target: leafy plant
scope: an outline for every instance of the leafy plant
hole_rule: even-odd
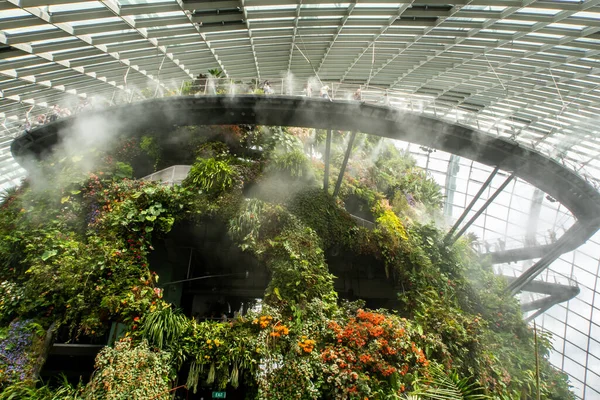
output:
[[[182,314],[180,310],[174,310],[169,306],[165,304],[162,308],[156,311],[146,314],[141,324],[141,334],[142,338],[147,340],[149,344],[155,346],[160,349],[167,350],[175,347],[186,332],[188,328],[188,319]]]
[[[216,68],[214,69],[209,69],[208,71],[209,75],[215,78],[220,78],[224,76],[224,72],[220,69]]]
[[[196,187],[205,192],[212,195],[217,195],[231,188],[237,175],[235,168],[227,160],[218,160],[214,158],[204,159],[199,157],[192,166],[188,176],[184,181],[184,185]]]
[[[293,178],[297,178],[305,176],[307,173],[308,168],[307,163],[307,158],[303,152],[299,150],[294,150],[290,152],[277,152],[272,156],[268,165],[269,165],[269,171],[282,172]]]
[[[492,399],[491,397],[483,393],[483,388],[477,382],[473,382],[473,377],[465,377],[461,378],[456,371],[446,373],[440,365],[433,365],[429,370],[432,378],[426,381],[426,388],[422,389],[418,389],[413,393],[417,398],[427,400],[481,400]]]
[[[169,363],[170,355],[163,351],[151,351],[146,341],[134,346],[130,340],[126,339],[116,343],[115,348],[105,347],[96,358],[96,370],[85,390],[85,398],[113,400],[128,398],[134,400],[146,400],[150,399],[163,400],[170,399],[170,381],[169,376],[171,369]]]
[[[156,170],[160,162],[160,158],[161,156],[162,150],[156,139],[152,136],[146,135],[141,138],[140,142],[140,146],[141,150],[145,153],[152,159],[154,168]]]

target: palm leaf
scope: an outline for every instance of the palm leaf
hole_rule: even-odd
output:
[[[472,377],[461,377],[455,372],[446,373],[441,366],[433,366],[431,369],[431,379],[426,382],[427,386],[424,390],[419,390],[415,393],[419,399],[444,400],[483,400],[492,398],[482,393],[484,391],[477,382],[471,382]]]

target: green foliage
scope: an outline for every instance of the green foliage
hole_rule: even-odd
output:
[[[116,166],[114,174],[114,177],[117,179],[131,178],[133,175],[133,169],[131,165],[126,163],[120,162],[116,162]]]
[[[224,76],[224,72],[220,69],[216,68],[214,69],[209,69],[208,72],[212,77],[216,78],[220,78]]]
[[[237,176],[237,172],[233,166],[226,160],[218,160],[214,158],[204,159],[199,157],[192,166],[188,176],[183,184],[190,187],[195,187],[211,195],[216,196],[232,187]]]
[[[16,315],[19,309],[19,305],[23,300],[25,295],[23,287],[19,284],[13,281],[2,281],[0,284],[0,315],[4,321],[12,320]]]
[[[288,132],[285,128],[277,127],[273,127],[271,128],[265,128],[266,132],[265,133],[267,138],[265,141],[266,148],[277,153],[283,154],[303,150],[303,145],[300,139]]]
[[[323,248],[327,249],[337,245],[347,248],[351,248],[353,243],[353,233],[358,229],[348,213],[342,208],[337,205],[335,201],[329,194],[318,188],[310,188],[299,192],[293,197],[287,205],[288,210],[302,220],[302,222],[314,230],[323,242]]]
[[[298,303],[303,304],[315,298],[320,298],[325,302],[333,302],[337,298],[333,287],[333,276],[328,272],[318,238],[310,228],[303,227],[294,221],[284,228],[278,236],[267,242],[265,254],[261,255],[273,275],[268,287],[266,297],[271,303]]]
[[[86,389],[84,399],[95,399],[113,400],[121,399],[144,400],[152,399],[161,400],[170,399],[170,368],[169,363],[170,355],[162,351],[152,351],[145,342],[135,345],[129,340],[125,340],[116,343],[114,348],[106,347],[99,353],[96,359],[96,371]]]
[[[184,346],[186,353],[192,361],[186,384],[195,393],[199,383],[205,383],[223,389],[229,384],[237,388],[241,380],[245,379],[248,384],[252,384],[253,378],[258,368],[259,353],[268,346],[268,335],[260,337],[256,334],[258,329],[250,324],[250,320],[242,319],[235,321],[232,325],[225,323],[205,322],[197,323],[192,321],[190,334],[184,338]]]
[[[303,151],[298,150],[294,150],[290,152],[277,152],[270,157],[269,170],[275,172],[283,173],[293,178],[306,177],[308,168],[307,163],[308,160]]]
[[[140,147],[143,152],[150,157],[153,162],[154,169],[157,170],[160,161],[162,150],[154,137],[146,135],[141,137],[140,143]]]
[[[148,313],[143,319],[140,330],[142,339],[148,340],[149,344],[155,346],[160,349],[167,350],[174,348],[186,332],[188,325],[188,319],[178,310],[174,311],[171,306],[165,305],[161,309]]]
[[[194,94],[193,87],[192,88],[193,82],[191,81],[185,81],[182,86],[181,89],[181,95],[186,96],[184,95],[189,95]]]
[[[72,386],[63,375],[62,383],[56,388],[48,384],[44,384],[37,387],[28,381],[21,381],[5,388],[0,393],[0,400],[75,400],[84,399],[81,396],[81,388]]]
[[[15,197],[18,193],[18,187],[11,187],[9,188],[3,189],[0,193],[0,207],[5,207],[9,201]]]
[[[477,258],[466,239],[446,246],[441,229],[423,222],[433,219],[443,197],[434,181],[415,167],[414,159],[383,140],[358,135],[338,202],[306,178],[323,172],[319,160],[309,163],[304,150],[322,155],[322,131],[313,138],[304,130],[237,127],[202,128],[188,127],[178,129],[186,144],[186,157],[198,157],[183,187],[121,179],[131,174],[130,162],[144,152],[154,160],[180,161],[157,136],[119,140],[115,158],[96,152],[47,160],[31,182],[5,196],[0,207],[0,320],[7,324],[16,318],[39,317],[38,334],[54,323],[69,327],[73,337],[102,335],[112,321],[126,324],[131,340],[103,350],[98,359],[98,370],[83,395],[87,398],[168,398],[172,374],[189,363],[188,388],[204,385],[224,389],[245,383],[250,397],[277,399],[361,398],[399,399],[407,392],[419,398],[533,398],[535,385],[535,356],[532,332],[522,320],[517,300],[503,293],[507,283],[495,276],[490,265]],[[260,312],[225,323],[210,321],[198,323],[185,317],[163,301],[156,274],[150,272],[148,258],[154,240],[167,234],[177,222],[200,226],[208,221],[225,224],[233,241],[265,267],[271,275]],[[357,304],[340,305],[323,251],[342,247],[349,257],[365,254],[374,259],[373,267],[385,266],[390,283],[400,291],[397,314],[386,310],[370,311]],[[565,376],[548,364],[549,338],[541,336],[538,343],[543,399],[572,399]],[[31,383],[10,385],[3,391],[14,398],[48,398],[62,392],[67,399],[82,393],[67,385],[34,389]],[[341,204],[375,222],[374,230],[358,228]],[[342,155],[347,134],[334,132],[334,154]],[[331,177],[339,171],[340,157],[333,157]],[[266,186],[277,195],[264,196]],[[11,333],[4,329],[4,341]]]
[[[482,400],[491,399],[490,396],[483,394],[483,388],[477,382],[473,382],[472,378],[468,377],[461,378],[457,372],[453,371],[446,373],[441,366],[435,365],[430,368],[431,379],[425,381],[426,388],[418,388],[412,395],[417,395],[419,399],[430,400]]]
[[[261,224],[261,218],[258,217],[262,215],[265,208],[265,203],[257,199],[246,199],[245,202],[237,216],[233,217],[229,222],[229,233],[233,239],[241,243],[241,247],[244,251],[255,245],[260,238]]]
[[[443,197],[440,186],[435,181],[432,177],[428,176],[426,172],[420,169],[412,168],[401,175],[399,180],[390,188],[389,192],[399,191],[403,193],[408,193],[412,194],[416,201],[423,203],[428,209],[439,209],[442,205],[443,201]]]
[[[247,202],[242,206],[241,214],[250,216],[251,221],[240,219],[235,220],[230,223],[230,232],[234,239],[241,240],[241,248],[250,250],[274,273],[267,289],[266,299],[270,302],[288,307],[292,304],[303,304],[315,298],[320,298],[327,302],[335,301],[336,296],[333,287],[333,276],[328,273],[319,239],[313,230],[303,225],[298,219],[279,207],[257,207],[258,202]]]

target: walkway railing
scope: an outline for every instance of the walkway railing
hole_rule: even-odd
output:
[[[515,141],[524,146],[542,152],[547,156],[555,159],[566,167],[575,171],[596,188],[600,189],[600,180],[593,171],[587,170],[585,166],[565,156],[558,157],[554,147],[544,142],[536,143],[532,141],[524,140],[515,134],[515,128],[510,120],[490,113],[484,114],[458,107],[456,103],[439,100],[432,96],[423,94],[413,94],[383,87],[334,82],[321,82],[314,79],[307,81],[296,80],[291,77],[285,78],[263,78],[259,81],[254,78],[209,78],[182,82],[178,93],[173,94],[208,95],[220,94],[225,95],[255,94],[301,96],[320,97],[323,86],[329,87],[328,96],[331,100],[354,100],[359,98],[355,95],[360,88],[360,100],[367,103],[384,105],[424,115],[481,131],[491,135]],[[268,83],[266,91],[264,83]]]
[[[560,273],[547,269],[537,276],[534,281],[539,281],[547,283],[560,284],[560,285],[578,287],[578,283],[575,277],[569,277]],[[513,278],[518,278],[522,273],[521,267],[519,265],[511,266],[505,266],[507,265],[500,266],[498,265],[494,267],[494,271],[496,274]]]
[[[157,181],[161,181],[163,184],[168,185],[180,184],[187,176],[192,166],[186,165],[174,165],[141,178],[139,180]]]

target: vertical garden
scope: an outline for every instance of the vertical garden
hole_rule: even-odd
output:
[[[203,390],[227,392],[228,398],[274,399],[536,399],[571,399],[566,376],[553,368],[547,359],[551,338],[538,333],[536,349],[533,331],[523,322],[517,300],[504,293],[506,283],[471,248],[473,236],[448,246],[443,240],[440,188],[413,160],[387,140],[358,134],[338,198],[323,190],[325,132],[296,128],[245,126],[183,126],[168,132],[146,132],[142,135],[114,137],[108,145],[69,151],[65,145],[35,164],[23,185],[5,192],[0,203],[0,399],[157,399],[190,398]],[[269,276],[265,291],[254,307],[227,320],[194,318],[168,302],[150,258],[160,242],[181,226],[222,226],[240,251],[254,259]],[[360,261],[382,275],[393,294],[387,309],[368,309],[369,300],[336,291],[339,282],[330,269],[336,254]],[[44,366],[54,342],[101,343],[116,324],[123,329],[96,356],[94,374],[77,380],[43,375]],[[192,165],[184,182],[171,185],[136,179],[175,164]],[[334,132],[331,157],[330,187],[334,187],[349,136],[346,132]],[[373,223],[357,225],[357,217]]]

